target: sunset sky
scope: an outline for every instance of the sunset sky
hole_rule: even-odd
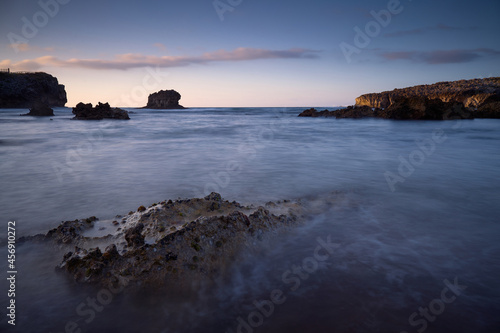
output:
[[[109,102],[114,106],[144,106],[150,93],[165,89],[175,89],[182,95],[181,104],[187,107],[335,106],[352,104],[355,97],[362,94],[427,83],[494,76],[500,76],[500,0],[463,1],[459,0],[432,1],[428,0],[378,1],[358,0],[346,1],[324,0],[297,1],[259,0],[194,0],[178,1],[124,0],[120,1],[70,0],[1,0],[0,5],[0,68],[10,68],[15,71],[44,71],[55,76],[65,85],[68,96],[67,106],[73,106],[79,102]]]

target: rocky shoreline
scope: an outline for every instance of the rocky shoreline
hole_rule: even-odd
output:
[[[65,253],[57,269],[80,284],[90,284],[108,288],[123,288],[140,289],[144,287],[181,286],[201,280],[210,281],[224,273],[225,269],[233,263],[238,254],[298,225],[304,223],[306,215],[311,212],[310,206],[319,207],[318,203],[311,205],[314,200],[269,202],[262,206],[243,206],[235,201],[231,202],[225,200],[216,192],[202,198],[163,201],[147,207],[142,206],[125,216],[117,216],[114,221],[100,221],[95,217],[64,222],[47,233],[21,238],[19,243],[32,242],[49,243],[60,248]],[[342,196],[337,193],[327,198],[321,198],[321,204],[334,205]]]
[[[334,117],[338,119],[345,118],[364,118],[368,117],[401,120],[452,120],[459,119],[492,118],[500,119],[500,78],[489,78],[487,79],[464,80],[452,82],[443,82],[430,85],[412,87],[385,92],[362,95],[356,99],[356,104],[343,109],[332,111],[327,110],[319,111],[312,109],[305,110],[298,116],[303,117]]]

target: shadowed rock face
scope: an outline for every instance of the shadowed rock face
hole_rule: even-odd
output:
[[[181,99],[181,95],[177,91],[173,90],[163,90],[149,95],[148,100],[147,106],[144,108],[157,109],[184,109],[184,107],[178,104],[180,99]]]
[[[373,108],[366,106],[351,106],[347,108],[333,111],[326,110],[319,112],[313,109],[306,110],[298,116],[305,117],[336,117],[337,119],[344,118],[359,118],[374,117],[387,119],[406,120],[442,120],[465,119],[473,119],[473,113],[461,103],[451,102],[445,102],[435,99],[431,100],[424,97],[412,97],[410,98],[400,98],[385,109]]]
[[[57,78],[41,71],[36,73],[0,73],[0,108],[28,108],[32,107],[34,103],[39,102],[43,103],[51,107],[63,107],[67,101],[66,92],[64,86],[59,84]]]
[[[91,120],[114,119],[122,119],[126,120],[130,119],[127,111],[117,108],[111,108],[108,103],[99,103],[93,108],[91,103],[86,104],[82,103],[78,103],[72,112],[76,116],[72,119],[83,120]]]

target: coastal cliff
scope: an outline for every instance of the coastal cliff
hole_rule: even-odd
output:
[[[450,82],[442,82],[430,85],[422,85],[378,93],[366,94],[356,98],[356,104],[343,109],[331,111],[326,110],[320,111],[313,109],[306,110],[298,116],[303,117],[326,117],[347,118],[363,118],[370,117],[401,120],[444,120],[486,118],[500,118],[500,78],[494,78],[465,80]]]
[[[144,108],[155,109],[184,109],[184,107],[179,104],[179,100],[181,99],[181,95],[177,91],[173,90],[163,90],[149,95],[148,100],[147,106]]]
[[[492,78],[464,80],[449,82],[441,82],[429,85],[422,85],[378,93],[374,93],[366,94],[356,98],[356,106],[366,106],[376,108],[384,109],[388,107],[398,99],[424,96],[430,99],[438,99],[444,102],[456,102],[463,103],[465,107],[472,108],[478,108],[490,99],[498,99],[500,95],[500,77]]]
[[[51,75],[43,72],[29,73],[12,73],[0,72],[0,108],[30,108],[37,103],[42,103],[52,107],[63,107],[67,101],[66,93],[64,85],[59,84],[57,79]]]

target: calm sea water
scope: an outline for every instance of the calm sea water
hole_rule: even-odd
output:
[[[449,121],[445,122],[297,118],[302,108],[211,108],[182,110],[133,110],[130,121],[71,121],[71,109],[59,108],[51,118],[18,117],[27,110],[0,110],[0,165],[2,222],[1,239],[6,239],[6,222],[16,220],[17,236],[46,232],[63,221],[95,215],[103,220],[161,200],[202,196],[215,190],[229,200],[257,204],[272,200],[324,197],[337,190],[344,196],[337,206],[317,211],[307,224],[250,253],[245,253],[228,275],[211,287],[197,286],[183,295],[145,291],[141,296],[120,294],[93,309],[88,305],[89,299],[105,296],[97,288],[77,286],[53,269],[62,259],[57,250],[37,245],[24,245],[17,248],[18,279],[16,328],[7,325],[4,313],[0,328],[18,332],[145,332],[500,332],[500,241],[500,120]],[[312,260],[319,236],[337,245],[325,261]],[[6,272],[6,250],[3,246],[0,268]],[[0,295],[6,294],[8,286],[3,280]],[[0,296],[0,304],[7,306],[7,297]]]

